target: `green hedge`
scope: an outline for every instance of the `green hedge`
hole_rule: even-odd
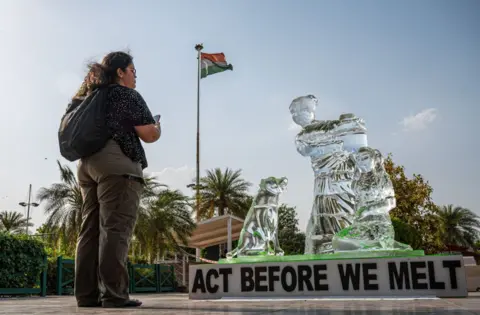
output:
[[[12,235],[4,233],[0,233],[0,288],[33,288],[38,286],[39,277],[44,268],[44,259],[46,252],[43,243],[37,240],[24,235]]]

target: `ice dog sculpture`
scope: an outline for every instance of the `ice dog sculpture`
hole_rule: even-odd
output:
[[[231,259],[236,256],[275,255],[281,256],[285,253],[280,247],[278,236],[278,218],[279,196],[286,188],[288,181],[286,177],[278,178],[270,177],[261,180],[258,192],[255,197],[245,219],[243,227],[240,236],[237,248],[226,254],[227,259]]]

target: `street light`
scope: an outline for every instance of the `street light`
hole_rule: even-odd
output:
[[[195,189],[197,188],[197,184],[190,184],[186,185],[187,188],[191,188]],[[207,187],[200,184],[198,185],[198,189],[203,189]]]
[[[24,202],[21,202],[18,204],[24,207],[28,205],[28,204]],[[38,207],[39,205],[38,203],[32,202],[34,203],[31,203],[29,204],[35,207]]]
[[[30,183],[29,187],[28,202],[29,203],[21,202],[18,204],[23,207],[27,207],[27,214],[26,231],[27,236],[28,234],[29,217],[30,211],[30,206],[37,207],[39,206],[39,203],[33,202],[31,202],[31,192],[32,186]]]

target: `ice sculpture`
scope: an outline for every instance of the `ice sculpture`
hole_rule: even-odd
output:
[[[314,174],[314,199],[310,217],[307,225],[305,245],[305,254],[316,254],[332,252],[332,239],[335,234],[351,224],[354,212],[354,194],[351,188],[351,182],[354,172],[355,164],[351,157],[351,152],[356,152],[360,147],[367,146],[366,128],[363,120],[352,114],[344,114],[337,120],[319,121],[315,120],[315,112],[318,101],[312,94],[294,99],[289,108],[294,122],[302,127],[295,140],[297,150],[301,155],[310,157]]]
[[[243,227],[240,236],[237,248],[226,254],[227,259],[231,259],[236,256],[274,255],[282,256],[284,252],[280,247],[278,237],[278,218],[279,196],[286,188],[288,181],[286,177],[279,178],[269,177],[261,180],[258,192],[255,197],[245,219]]]
[[[344,229],[335,235],[333,239],[333,247],[335,251],[368,250],[413,250],[409,245],[400,243],[394,240],[395,234],[389,213],[396,205],[395,195],[392,183],[389,176],[384,167],[384,160],[380,151],[369,147],[361,147],[357,153],[351,154],[356,165],[354,177],[352,183],[352,188],[355,195],[355,215],[352,225]]]

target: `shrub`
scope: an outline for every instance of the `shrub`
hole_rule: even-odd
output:
[[[142,255],[129,255],[128,258],[129,263],[132,264],[149,264],[148,258]]]
[[[42,243],[35,239],[31,238],[26,235],[12,235],[4,233],[0,233],[0,288],[32,288],[36,286],[38,282],[41,273],[45,267],[44,257],[46,256],[46,252]]]

